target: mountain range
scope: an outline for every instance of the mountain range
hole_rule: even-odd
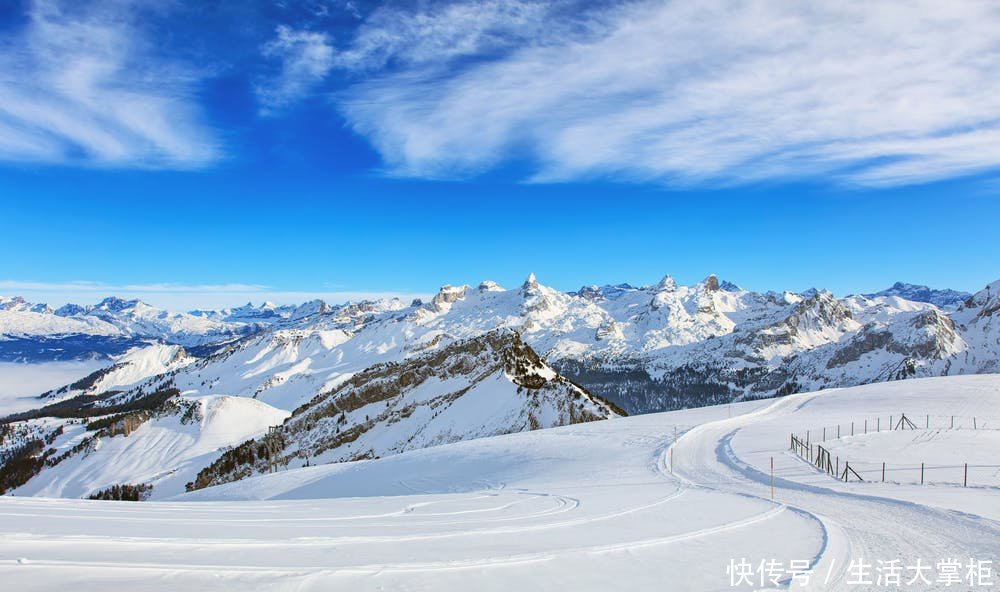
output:
[[[430,301],[389,299],[332,305],[317,300],[298,306],[253,305],[218,311],[167,312],[134,300],[107,299],[92,307],[68,306],[55,310],[16,298],[0,299],[0,356],[7,360],[33,361],[82,357],[107,358],[108,366],[85,378],[40,396],[37,409],[7,417],[0,435],[0,487],[17,493],[82,496],[127,483],[148,485],[160,497],[289,466],[371,458],[452,441],[613,417],[913,377],[996,372],[1000,363],[1000,281],[972,295],[900,284],[878,294],[837,297],[825,290],[756,293],[710,276],[694,285],[678,285],[669,275],[651,286],[609,285],[564,292],[544,286],[532,275],[512,290],[487,281],[475,286],[444,286]]]

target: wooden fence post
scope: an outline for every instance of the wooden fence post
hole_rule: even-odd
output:
[[[885,480],[885,476],[886,464],[884,461],[882,464],[882,481],[884,484]]]
[[[968,463],[966,462],[964,466],[964,474],[963,487],[967,487],[967,485]]]
[[[825,442],[826,440],[826,429],[824,426],[823,431],[822,441]]]
[[[924,483],[924,464],[922,461],[921,466],[921,485],[925,484]]]
[[[877,432],[880,432],[880,417],[878,417],[877,420]]]
[[[770,459],[771,471],[771,496],[772,502],[774,499],[774,460],[773,455]]]
[[[929,414],[927,414],[926,420],[926,424],[925,428],[929,429]]]
[[[851,436],[854,436],[854,421],[852,421],[851,424]]]

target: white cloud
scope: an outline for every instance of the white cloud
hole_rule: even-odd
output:
[[[269,80],[257,87],[257,94],[266,114],[286,106],[308,94],[316,84],[324,79],[333,66],[334,60],[334,51],[326,34],[315,32],[296,30],[281,24],[276,30],[276,37],[264,45],[262,49],[264,57],[278,60],[281,64],[281,71],[277,78]]]
[[[0,160],[61,163],[70,162],[119,167],[190,168],[210,163],[219,157],[219,148],[211,132],[203,126],[192,93],[198,74],[155,56],[150,40],[143,39],[130,19],[133,11],[128,2],[97,3],[89,8],[53,0],[34,0],[27,23],[0,50]]]
[[[387,6],[376,9],[357,30],[350,47],[338,53],[336,60],[338,67],[373,72],[393,61],[408,65],[441,65],[453,58],[503,50],[523,44],[541,41],[553,31],[560,29],[559,22],[545,19],[564,3],[557,0],[538,1],[522,0],[481,0],[474,2],[440,3],[421,4],[413,11],[403,11]]]
[[[599,177],[681,184],[745,182],[764,179],[829,175],[849,183],[891,185],[921,182],[996,169],[1000,157],[1000,4],[972,0],[891,2],[808,2],[715,0],[702,2],[649,2],[613,6],[577,25],[541,33],[533,19],[502,18],[504,35],[521,40],[519,46],[491,55],[496,43],[467,42],[449,32],[467,30],[470,11],[483,3],[467,3],[421,17],[418,34],[406,34],[407,12],[368,20],[338,65],[359,70],[395,63],[339,95],[340,107],[353,129],[373,142],[392,174],[448,178],[473,173],[513,160],[529,161],[539,182]],[[480,60],[444,72],[433,56],[447,58],[452,51],[479,53]]]
[[[19,296],[30,302],[43,302],[55,307],[68,303],[86,304],[95,303],[106,297],[138,298],[149,304],[173,310],[216,309],[241,305],[251,301],[257,304],[268,300],[280,305],[298,304],[318,298],[332,304],[355,301],[397,297],[408,301],[414,298],[428,298],[428,294],[390,291],[383,292],[339,290],[283,290],[263,285],[251,284],[168,284],[164,283],[144,284],[109,284],[98,282],[77,281],[73,282],[40,282],[16,280],[0,280],[0,295]]]

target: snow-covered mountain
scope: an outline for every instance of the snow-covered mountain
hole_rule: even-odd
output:
[[[622,415],[613,406],[591,395],[547,366],[512,330],[499,330],[458,342],[400,363],[381,363],[355,375],[337,387],[320,394],[294,412],[279,430],[226,452],[190,484],[191,490],[266,472],[271,465],[298,466],[374,458],[457,441],[605,419]]]
[[[403,363],[382,363],[360,372],[296,410],[278,432],[264,432],[282,422],[290,413],[252,398],[178,391],[176,380],[192,362],[179,347],[161,346],[135,352],[115,365],[47,395],[57,399],[41,409],[10,416],[0,432],[0,459],[15,462],[0,463],[0,490],[13,489],[16,494],[87,496],[119,486],[140,484],[155,497],[178,494],[189,482],[191,488],[242,478],[275,464],[296,466],[376,457],[449,442],[596,420],[622,415],[614,406],[595,397],[550,369],[512,330],[498,330],[424,353]]]
[[[109,359],[134,347],[152,343],[164,343],[193,347],[209,345],[259,331],[282,318],[277,312],[273,318],[255,309],[209,315],[173,312],[153,307],[137,299],[125,300],[115,297],[106,298],[96,305],[82,306],[70,303],[55,310],[44,304],[31,304],[19,298],[0,298],[0,360],[29,362],[86,358]]]
[[[954,310],[896,295],[836,297],[825,291],[757,293],[710,276],[693,286],[678,285],[669,275],[652,286],[589,286],[568,294],[545,286],[532,276],[516,289],[505,290],[492,281],[472,286],[444,286],[430,302],[405,303],[397,299],[330,305],[319,300],[296,307],[256,306],[189,314],[157,312],[139,302],[110,299],[69,316],[21,311],[7,314],[94,324],[74,330],[154,337],[166,343],[195,344],[188,352],[203,358],[176,376],[178,388],[202,394],[224,393],[253,397],[289,411],[372,364],[403,360],[423,351],[500,328],[512,328],[555,369],[634,413],[761,396],[915,376],[981,372],[994,365],[1000,349],[989,340],[997,328],[971,316],[968,307],[986,296],[969,297]],[[15,335],[6,324],[0,331],[6,340]],[[198,349],[214,338],[227,343]],[[48,329],[36,323],[39,334]]]
[[[271,453],[291,465],[387,455],[422,446],[599,416],[609,403],[631,414],[916,377],[1000,371],[1000,281],[950,309],[893,295],[836,297],[826,291],[757,293],[711,277],[690,286],[678,285],[669,275],[651,286],[590,286],[568,293],[544,286],[533,276],[512,290],[487,281],[477,286],[445,286],[428,302],[391,299],[332,305],[317,300],[297,307],[252,306],[211,313],[156,317],[183,329],[188,322],[207,323],[206,327],[242,328],[216,342],[182,349],[162,344],[117,357],[113,365],[38,401],[50,407],[10,418],[35,431],[35,441],[62,437],[46,427],[54,416],[65,424],[125,413],[143,425],[162,416],[164,402],[223,396],[248,398],[292,417],[276,436],[282,445]],[[518,378],[498,365],[507,346],[491,345],[482,358],[463,349],[497,339],[496,335],[516,336],[561,387],[537,400],[517,392]],[[92,323],[130,335],[153,326],[142,303],[106,301],[105,305],[63,315],[32,311],[24,302],[3,313],[51,318],[55,322]],[[269,438],[251,443],[240,453],[217,450],[203,467],[222,462],[199,478],[204,485],[261,470],[261,446],[274,444]],[[373,395],[387,379],[397,385],[383,399]],[[527,411],[535,404],[553,411],[540,415]],[[485,401],[495,402],[507,411],[498,416]],[[342,401],[374,398],[357,407]],[[476,408],[476,413],[455,413],[464,406]],[[589,411],[575,417],[579,402]],[[181,330],[180,335],[213,335]],[[250,324],[254,317],[270,321]]]
[[[972,295],[968,293],[949,289],[933,289],[926,286],[910,284],[902,282],[896,282],[889,288],[873,294],[866,294],[870,298],[885,296],[897,296],[910,301],[930,303],[942,308],[955,307],[965,302]]]

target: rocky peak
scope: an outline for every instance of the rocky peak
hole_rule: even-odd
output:
[[[449,309],[453,303],[465,298],[468,285],[459,286],[443,285],[435,296],[432,301],[432,306],[436,312],[441,312]]]
[[[490,280],[486,280],[479,284],[478,289],[479,292],[497,292],[504,291],[502,287],[497,283]]]
[[[319,394],[294,412],[277,433],[270,435],[272,448],[277,444],[280,463],[292,466],[372,458],[475,437],[483,437],[616,417],[619,410],[553,371],[512,329],[498,329],[470,339],[456,341],[401,362],[379,363],[357,373],[333,389]],[[221,458],[200,472],[188,490],[240,479],[267,469],[267,457],[256,452],[263,449],[263,440],[252,440],[226,452]],[[432,398],[408,396],[428,381],[441,381]]]
[[[299,320],[313,315],[324,314],[331,311],[331,307],[324,301],[320,299],[316,299],[305,303],[295,308],[289,320]]]
[[[75,304],[69,303],[54,311],[54,314],[58,316],[64,317],[83,314],[87,311],[85,307]]]
[[[828,291],[814,291],[813,295],[798,303],[785,321],[789,326],[796,327],[806,319],[810,319],[829,326],[836,326],[853,318],[851,312],[844,305]]]
[[[19,310],[28,303],[20,296],[10,298],[6,297],[0,297],[0,310]]]
[[[711,274],[705,278],[702,283],[704,284],[706,291],[720,291],[720,286],[718,278],[713,274]]]
[[[672,291],[676,290],[676,283],[673,277],[669,274],[664,276],[656,286],[657,291]]]
[[[996,281],[988,285],[982,290],[967,299],[965,303],[960,307],[960,311],[974,311],[976,318],[992,317],[998,311],[1000,311],[1000,281]]]
[[[46,304],[42,303],[36,304],[28,302],[22,297],[19,296],[11,298],[5,297],[0,297],[0,310],[5,310],[17,312],[30,312],[44,314],[48,314],[52,313],[52,309]]]
[[[537,290],[539,286],[538,282],[534,273],[530,273],[522,285],[522,289],[525,291],[530,291]]]
[[[127,300],[113,296],[105,298],[97,306],[98,309],[105,310],[111,312],[120,312],[137,306],[141,302],[137,299]]]

